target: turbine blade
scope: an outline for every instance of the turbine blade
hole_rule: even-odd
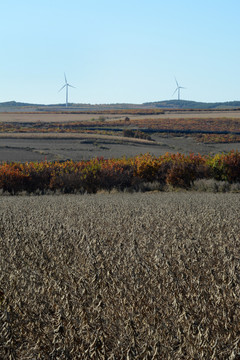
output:
[[[59,93],[65,86],[66,88],[66,84],[58,91]]]
[[[73,86],[69,84],[68,84],[69,87],[75,88],[77,88]]]
[[[172,96],[177,92],[178,88],[176,88],[176,89],[172,95]]]
[[[67,85],[67,80],[66,75],[64,72],[65,82]]]
[[[179,85],[175,76],[175,81],[177,85],[178,88],[179,86]]]

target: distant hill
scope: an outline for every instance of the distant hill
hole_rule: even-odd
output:
[[[182,109],[209,109],[209,110],[213,109],[217,110],[224,109],[229,109],[240,108],[240,101],[222,102],[209,103],[203,102],[199,102],[183,100],[165,100],[167,101],[152,102],[144,103],[143,106],[155,108],[155,107],[160,108]]]
[[[36,104],[25,103],[21,102],[11,101],[7,101],[9,102],[4,102],[0,103],[0,106],[3,107],[15,107],[30,106],[36,106]]]
[[[40,104],[35,104],[12,101],[4,102],[0,103],[0,112],[8,111],[6,112],[15,111],[57,111],[61,110],[76,111],[97,111],[101,110],[132,109],[152,109],[156,108],[176,110],[222,110],[224,109],[229,110],[240,109],[240,101],[220,102],[211,103],[190,101],[184,100],[165,100],[163,101],[152,102],[148,102],[141,104],[130,104],[126,103],[108,104],[98,104],[94,105],[90,104],[76,104],[72,103],[68,104],[68,108],[65,107],[65,104],[52,104],[48,105]]]

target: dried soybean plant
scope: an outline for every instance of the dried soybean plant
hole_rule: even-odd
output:
[[[152,193],[148,194],[104,194],[77,196],[69,195],[34,197],[2,197],[0,208],[0,311],[0,359],[231,359],[240,359],[240,307],[239,303],[240,289],[240,255],[239,194]]]

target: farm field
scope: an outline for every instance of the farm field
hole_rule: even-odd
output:
[[[151,142],[138,139],[131,140],[131,139],[109,136],[77,134],[64,134],[43,134],[39,136],[39,134],[35,134],[31,137],[22,134],[18,137],[10,137],[2,138],[0,133],[0,161],[18,161],[22,162],[29,161],[41,161],[45,159],[49,161],[56,160],[65,160],[69,159],[76,160],[87,160],[93,157],[98,157],[102,156],[107,158],[111,157],[132,156],[142,153],[150,152],[160,154],[166,151],[166,146],[156,146],[156,144]]]
[[[13,161],[26,162],[24,161],[63,160],[71,159],[74,160],[87,160],[94,157],[115,158],[125,156],[130,157],[147,153],[157,156],[163,155],[167,152],[179,152],[187,154],[190,152],[205,154],[215,154],[221,152],[228,152],[233,149],[240,150],[240,143],[234,144],[230,143],[222,144],[209,144],[197,143],[192,137],[162,137],[158,135],[151,136],[158,142],[154,143],[147,142],[143,143],[134,141],[114,139],[98,136],[94,137],[89,136],[85,137],[81,135],[76,139],[70,137],[70,139],[57,137],[49,139],[42,138],[38,139],[27,138],[23,139],[19,138],[0,138],[0,161]]]
[[[185,359],[237,359],[240,348],[239,342],[240,250],[239,194],[213,194],[176,192],[170,193],[127,194],[123,193],[87,195],[1,197],[0,212],[0,311],[0,359],[79,359]]]
[[[68,112],[70,113],[53,112],[0,112],[0,122],[23,122],[27,123],[32,122],[37,122],[41,121],[46,122],[63,122],[82,121],[94,119],[97,120],[101,117],[105,117],[107,121],[115,120],[117,119],[124,120],[126,116],[130,117],[132,119],[159,119],[183,119],[181,118],[189,119],[193,118],[206,119],[211,118],[215,119],[222,118],[229,118],[240,119],[240,110],[230,111],[218,110],[220,111],[185,111],[168,111],[164,111],[160,109],[158,113],[152,114],[150,110],[146,110],[146,114],[142,114],[144,111],[131,110],[133,111],[115,111],[83,112]]]
[[[159,156],[167,152],[180,152],[186,154],[190,153],[213,154],[235,150],[240,150],[240,111],[193,111],[156,113],[146,110],[146,114],[132,110],[132,112],[114,111],[91,113],[0,113],[0,161],[21,161],[64,160],[68,159],[77,160],[85,160],[101,156],[108,158],[125,156],[129,157],[146,153]],[[124,134],[128,131],[134,134],[126,138]],[[140,139],[135,136],[136,132],[140,132]],[[148,135],[151,141],[145,141]]]

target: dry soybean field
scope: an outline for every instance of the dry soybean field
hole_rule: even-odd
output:
[[[172,192],[168,193],[72,195],[0,197],[0,210],[0,355],[1,359],[181,359],[240,359],[240,224],[239,217],[240,209],[239,194],[229,194]]]

